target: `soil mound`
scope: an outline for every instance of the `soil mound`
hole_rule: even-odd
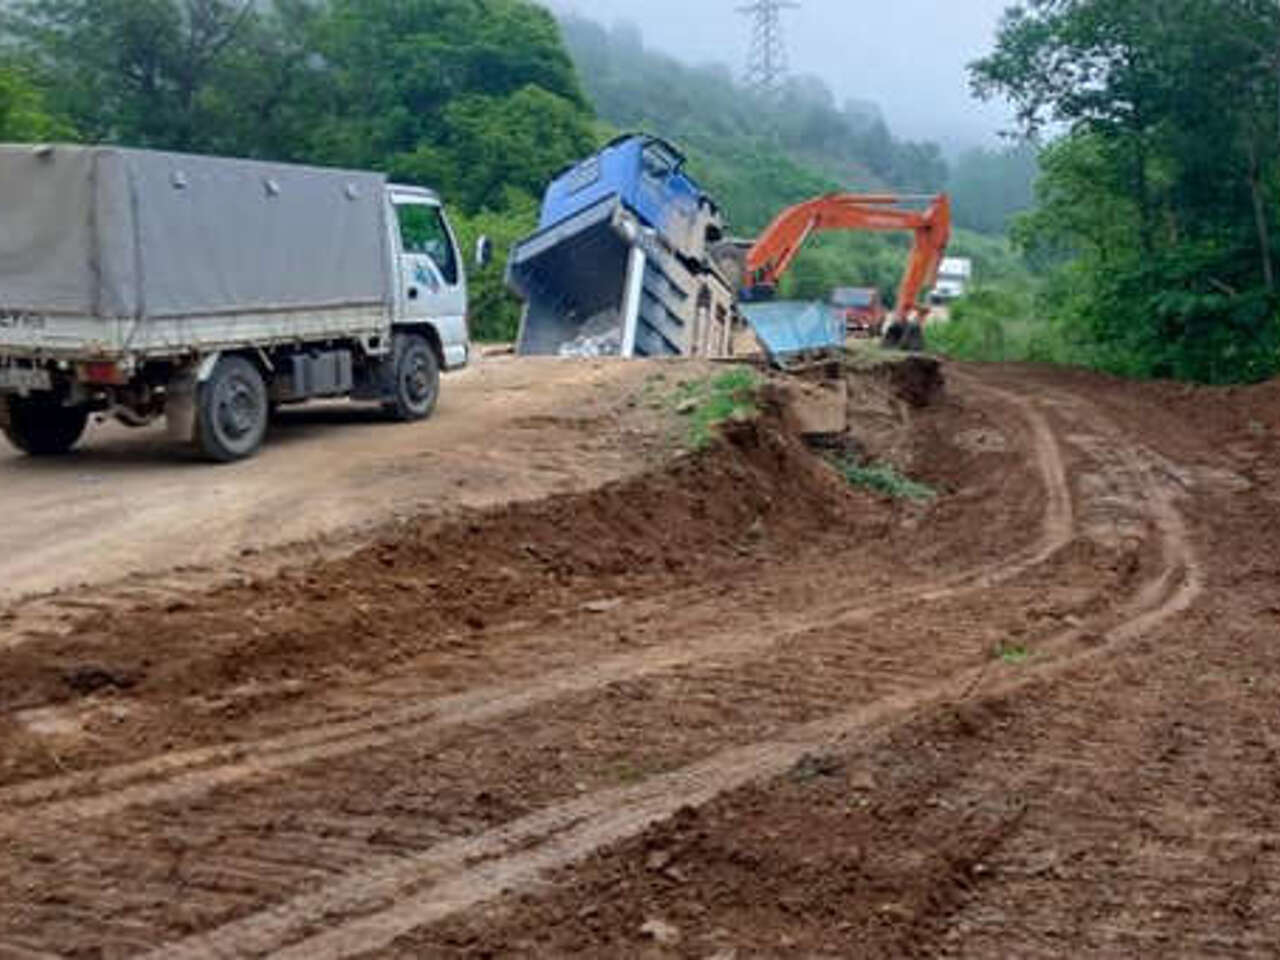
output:
[[[0,654],[0,707],[4,712],[74,699],[101,689],[104,683],[84,683],[84,676],[126,678],[131,696],[174,698],[204,695],[220,688],[304,680],[321,675],[370,671],[441,648],[500,642],[484,633],[517,617],[527,623],[590,609],[591,603],[637,593],[652,594],[776,555],[795,555],[868,520],[867,505],[783,428],[776,406],[757,422],[735,423],[706,451],[679,460],[662,470],[593,491],[479,511],[446,521],[425,517],[387,529],[371,545],[346,558],[312,565],[158,606],[144,604],[81,622],[71,638],[22,646]]]

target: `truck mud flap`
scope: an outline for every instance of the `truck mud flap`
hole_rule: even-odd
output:
[[[196,435],[196,399],[198,387],[198,373],[193,369],[187,369],[175,376],[167,385],[164,409],[167,435],[171,442],[186,444],[194,442]]]

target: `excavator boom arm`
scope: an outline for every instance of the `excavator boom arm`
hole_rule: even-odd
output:
[[[914,236],[913,250],[899,292],[895,311],[900,318],[915,308],[920,292],[934,282],[951,236],[951,199],[945,194],[936,195],[925,210],[907,209],[903,205],[910,198],[887,194],[875,195],[831,194],[801,203],[782,212],[756,242],[748,254],[745,284],[749,288],[764,285],[775,286],[791,266],[808,238],[814,233],[834,230],[911,231]]]

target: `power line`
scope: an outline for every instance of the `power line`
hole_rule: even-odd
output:
[[[780,92],[788,72],[788,60],[781,19],[781,11],[785,9],[799,9],[799,0],[754,0],[737,8],[737,12],[752,18],[752,36],[745,77],[746,85],[761,97],[772,98]]]

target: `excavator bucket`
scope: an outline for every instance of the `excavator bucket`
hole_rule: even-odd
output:
[[[924,351],[926,345],[923,326],[918,320],[903,320],[895,318],[888,326],[882,339],[882,346],[888,349],[893,349],[916,353]]]

